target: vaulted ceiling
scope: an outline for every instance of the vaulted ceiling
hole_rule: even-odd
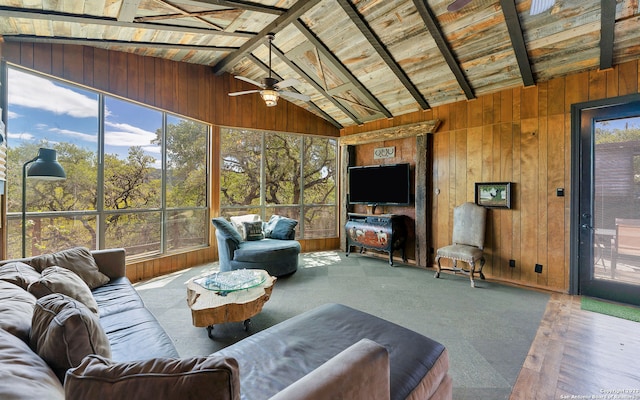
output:
[[[606,69],[620,63],[640,58],[640,12],[637,0],[547,0],[552,8],[531,16],[532,0],[132,0],[89,0],[85,1],[33,0],[0,0],[0,34],[5,40],[85,45],[210,66],[216,74],[229,73],[258,81],[268,75],[269,53],[267,34],[274,33],[271,66],[276,79],[297,79],[300,83],[288,89],[310,96],[310,101],[288,99],[341,127],[382,118],[388,118],[513,87],[529,86],[561,76],[594,68]],[[255,88],[246,82],[246,91]]]

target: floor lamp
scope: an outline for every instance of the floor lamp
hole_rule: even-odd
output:
[[[46,180],[53,181],[66,179],[66,175],[62,166],[58,163],[56,151],[52,149],[40,148],[36,157],[28,161],[23,165],[22,184],[22,257],[26,258],[26,181],[27,177],[34,179]],[[28,164],[32,165],[27,169]]]

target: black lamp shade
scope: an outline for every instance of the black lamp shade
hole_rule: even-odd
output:
[[[61,180],[66,179],[66,174],[62,166],[58,163],[56,151],[51,149],[40,148],[37,156],[33,163],[29,167],[27,171],[27,177],[43,180]]]

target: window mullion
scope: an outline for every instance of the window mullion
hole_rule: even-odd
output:
[[[96,245],[98,249],[104,249],[105,247],[106,226],[105,219],[104,201],[105,195],[104,163],[105,135],[105,103],[103,94],[98,94],[99,109],[98,126],[97,173],[97,187],[96,191],[97,195],[96,201],[97,219],[96,223],[97,227],[97,241]]]

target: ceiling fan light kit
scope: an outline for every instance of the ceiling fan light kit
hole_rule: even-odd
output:
[[[260,94],[263,100],[264,100],[267,107],[272,107],[277,105],[277,102],[279,98],[279,93],[275,90],[266,89],[260,91]]]

